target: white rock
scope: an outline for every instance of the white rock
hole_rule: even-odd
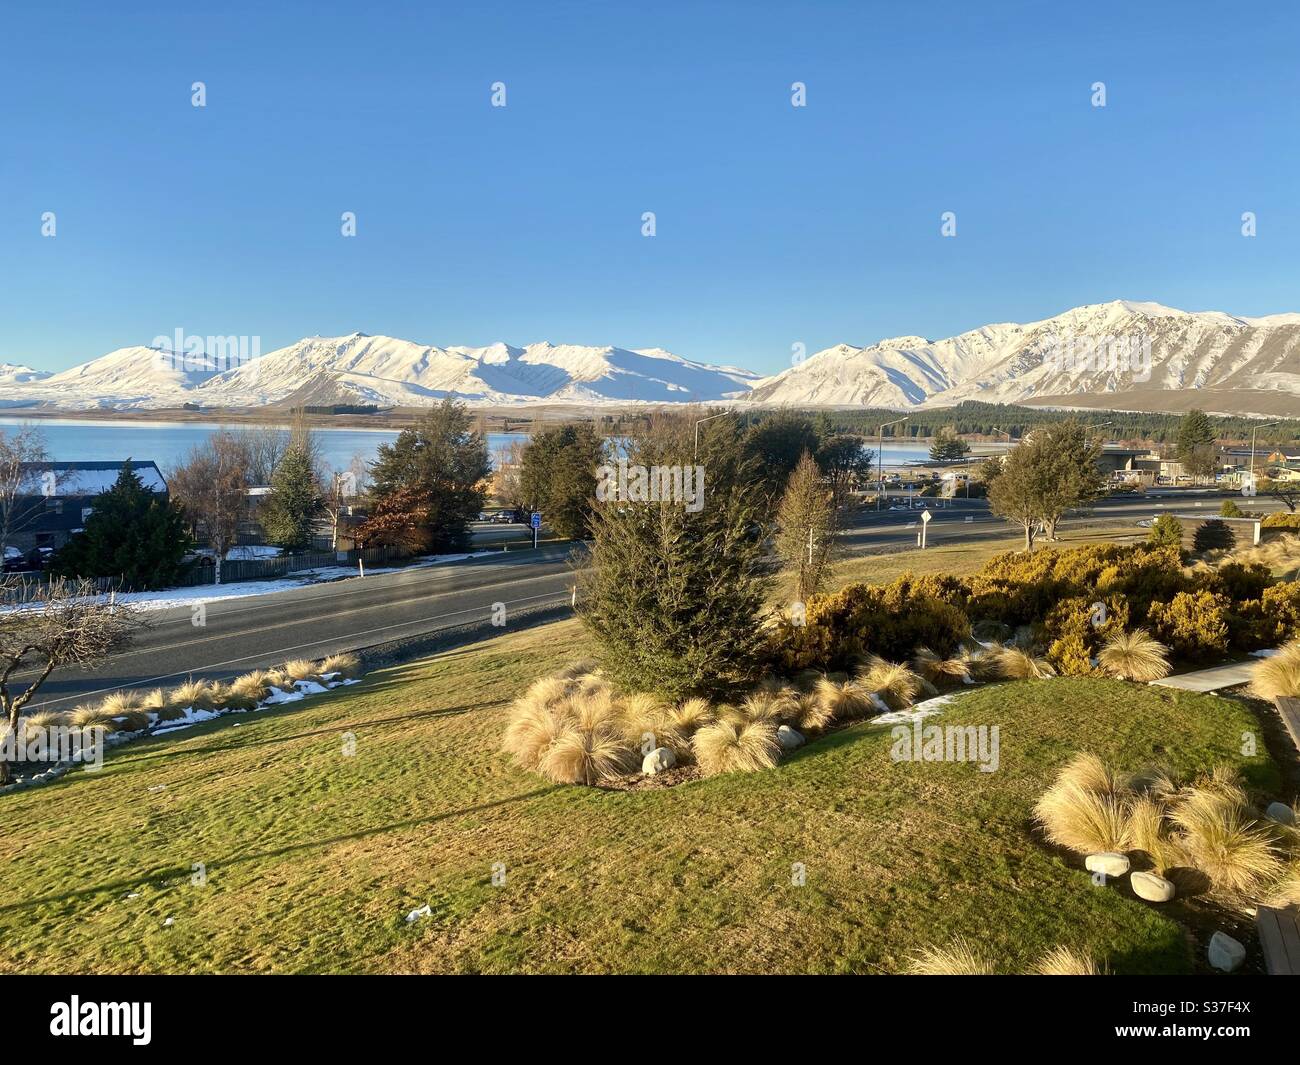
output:
[[[407,923],[413,923],[423,917],[427,917],[432,915],[431,907],[428,903],[411,911],[407,914],[405,919]]]
[[[1280,802],[1274,802],[1269,804],[1265,812],[1267,818],[1277,823],[1287,825],[1294,825],[1296,821],[1295,813],[1290,806]]]
[[[1165,902],[1170,900],[1174,897],[1175,889],[1173,883],[1168,880],[1153,873],[1140,871],[1132,873],[1130,880],[1130,884],[1135,894],[1148,901],[1157,902]]]
[[[1088,871],[1104,873],[1107,877],[1118,877],[1127,874],[1130,869],[1130,862],[1127,856],[1121,853],[1113,852],[1100,852],[1086,856],[1085,866]]]
[[[1224,972],[1231,972],[1238,968],[1244,960],[1246,955],[1246,949],[1240,942],[1222,932],[1215,932],[1210,941],[1207,953],[1210,964],[1215,968]]]
[[[806,742],[804,736],[796,730],[787,725],[780,725],[777,730],[776,738],[783,750],[793,750],[801,746]]]
[[[644,757],[642,767],[643,774],[651,776],[663,771],[673,768],[676,764],[676,757],[671,749],[660,747],[652,751]]]

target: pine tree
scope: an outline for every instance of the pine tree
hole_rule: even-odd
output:
[[[824,484],[822,470],[806,451],[791,475],[777,513],[776,552],[783,562],[791,590],[797,601],[804,602],[824,585],[830,566],[834,542],[835,511],[832,491]]]
[[[117,577],[128,590],[146,590],[172,586],[184,569],[182,560],[191,545],[182,512],[167,497],[146,488],[127,460],[113,486],[96,496],[84,525],[52,559],[51,568],[57,575],[86,578]]]
[[[766,533],[763,486],[733,419],[720,419],[701,428],[698,455],[693,445],[694,422],[689,415],[655,415],[651,425],[629,441],[628,463],[649,467],[699,465],[705,469],[704,505],[694,512],[677,502],[602,501],[594,508],[590,563],[579,571],[578,613],[600,646],[604,667],[617,681],[634,690],[650,690],[673,698],[686,693],[723,693],[753,679],[760,661],[764,642],[759,623],[772,584],[763,550]]]
[[[1177,437],[1177,456],[1187,474],[1198,477],[1208,476],[1214,472],[1215,462],[1215,434],[1208,415],[1199,410],[1191,410],[1180,420]]]
[[[291,550],[300,550],[310,545],[313,522],[321,507],[320,493],[308,448],[294,443],[287,450],[274,470],[271,481],[271,492],[266,502],[261,521],[268,543]]]
[[[946,427],[939,430],[934,437],[929,450],[929,456],[932,461],[944,461],[961,459],[970,453],[970,446],[956,434],[952,428]]]
[[[486,495],[485,480],[492,470],[483,436],[475,432],[465,407],[448,399],[422,416],[414,427],[403,430],[394,444],[382,444],[372,468],[373,496],[377,504],[400,488],[416,489],[428,500],[423,514],[428,546],[433,551],[461,550],[469,544],[469,525],[481,508]]]
[[[595,499],[598,467],[604,462],[606,444],[589,423],[581,423],[548,428],[535,435],[524,449],[520,474],[520,492],[526,506],[543,513],[546,522],[560,537],[583,538],[588,534],[590,518]]]

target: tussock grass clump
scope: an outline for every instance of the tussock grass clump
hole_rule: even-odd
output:
[[[206,710],[214,708],[212,686],[206,681],[192,679],[168,692],[168,698],[171,703],[181,708],[192,708],[196,710]]]
[[[1118,632],[1110,637],[1098,654],[1098,661],[1104,671],[1115,678],[1142,682],[1148,682],[1161,679],[1170,673],[1167,647],[1150,636],[1146,630],[1138,629],[1131,632]]]
[[[878,660],[858,674],[857,681],[862,689],[877,696],[892,710],[902,710],[912,706],[922,689],[921,677],[906,665]]]
[[[287,661],[279,667],[279,672],[293,682],[312,680],[318,679],[318,669],[315,663],[310,660],[301,658]]]
[[[775,726],[767,722],[719,720],[698,730],[692,738],[693,753],[702,773],[707,776],[730,772],[748,772],[771,768],[777,764],[780,752]]]
[[[971,976],[994,975],[994,970],[991,964],[983,958],[964,939],[957,939],[945,947],[926,947],[913,958],[906,970],[910,975],[933,976]]]
[[[816,686],[815,695],[820,702],[823,709],[832,721],[850,721],[873,715],[878,709],[869,689],[855,680],[849,679],[841,681],[828,676],[819,680]]]
[[[521,767],[529,770],[536,771],[545,752],[569,726],[568,716],[543,701],[526,694],[514,703],[511,709],[502,749],[512,755]]]
[[[140,708],[141,699],[138,693],[125,690],[120,690],[111,693],[102,700],[99,706],[104,710],[115,715],[124,714]]]
[[[1293,862],[1285,872],[1270,888],[1264,900],[1265,904],[1274,907],[1282,908],[1290,906],[1300,906],[1300,862]]]
[[[998,675],[1004,679],[1046,679],[1056,676],[1055,670],[1047,660],[1017,646],[1007,646],[996,652],[995,658]]]
[[[147,713],[140,709],[131,709],[111,715],[110,722],[106,723],[106,727],[110,727],[119,732],[136,732],[147,728],[151,722]]]
[[[599,672],[599,663],[593,658],[584,658],[571,663],[554,675],[554,679],[567,680],[574,680],[595,673]]]
[[[100,706],[82,705],[74,708],[70,713],[71,723],[78,728],[95,727],[100,727],[110,730],[115,730],[116,726],[113,720],[113,714],[105,710]]]
[[[1059,783],[1048,789],[1035,806],[1035,817],[1047,836],[1052,842],[1078,853],[1086,854],[1104,851],[1124,851],[1128,845],[1128,825],[1124,803],[1121,798],[1113,794],[1093,791],[1068,782]]]
[[[1208,877],[1215,894],[1231,898],[1255,898],[1265,884],[1278,880],[1284,870],[1269,829],[1257,821],[1235,794],[1211,787],[1192,787],[1181,794],[1171,807],[1169,817],[1177,832],[1177,843],[1192,865]]]
[[[1263,659],[1253,668],[1249,691],[1261,699],[1273,700],[1280,697],[1300,697],[1300,639],[1285,646],[1278,654]]]
[[[47,730],[52,727],[66,726],[71,723],[69,715],[63,712],[48,710],[39,710],[19,718],[19,725],[24,734],[33,729]]]
[[[355,679],[361,673],[361,659],[357,654],[349,652],[330,655],[321,662],[319,673],[324,674],[335,673],[345,679]]]
[[[834,708],[826,703],[816,692],[798,693],[794,702],[794,712],[790,723],[802,733],[821,731],[829,727],[835,720]]]
[[[270,694],[270,685],[267,672],[262,669],[241,675],[231,682],[230,687],[231,691],[241,696],[250,697],[259,702]]]
[[[962,655],[946,658],[940,656],[928,648],[923,647],[916,650],[911,663],[912,669],[932,685],[939,686],[965,682],[970,678],[970,659],[968,655]]]
[[[1187,863],[1181,851],[1167,833],[1167,810],[1164,803],[1152,794],[1135,795],[1126,803],[1126,841],[1129,848],[1147,855],[1159,875],[1165,875],[1169,870]]]
[[[1064,946],[1056,946],[1038,962],[1035,972],[1040,975],[1079,976],[1102,975],[1104,971],[1093,958]]]
[[[213,684],[212,697],[214,708],[221,708],[231,710],[251,710],[257,708],[258,700],[248,693],[236,691],[232,685]]]
[[[668,721],[678,732],[687,737],[693,734],[697,729],[713,720],[713,709],[708,700],[700,697],[692,697],[669,709],[667,715]]]
[[[740,710],[748,720],[772,723],[774,726],[785,722],[794,712],[795,703],[793,698],[779,695],[771,691],[755,690],[742,700]]]
[[[571,722],[566,722],[554,740],[541,755],[537,770],[552,782],[591,785],[599,780],[612,778],[628,772],[633,766],[633,756],[621,731],[612,720],[605,720],[589,728],[582,728]]]

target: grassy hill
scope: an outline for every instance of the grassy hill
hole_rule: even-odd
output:
[[[118,749],[97,774],[77,772],[52,785],[0,797],[0,971],[58,972],[573,971],[893,972],[916,950],[963,934],[984,942],[1008,970],[1027,970],[1048,947],[1063,943],[1093,953],[1119,972],[1184,971],[1191,957],[1178,903],[1157,910],[1130,897],[1126,887],[1095,888],[1087,874],[1037,841],[1028,822],[1032,804],[1060,764],[1083,747],[1130,769],[1161,760],[1183,773],[1225,762],[1241,766],[1252,785],[1276,786],[1276,770],[1266,755],[1241,757],[1240,735],[1259,728],[1247,709],[1232,700],[1097,680],[1067,679],[997,685],[966,692],[943,711],[942,722],[1001,726],[1001,766],[987,775],[970,764],[892,762],[888,728],[863,724],[815,742],[767,773],[709,778],[669,789],[620,792],[554,786],[515,769],[498,751],[507,701],[529,681],[576,657],[584,643],[577,622],[562,622],[370,675],[361,684],[278,709],[236,716]],[[191,885],[194,862],[206,867],[207,886]],[[408,925],[405,914],[427,903],[432,914]],[[806,884],[791,885],[793,863],[806,868]],[[355,755],[343,754],[348,732],[356,735]],[[493,866],[505,871],[505,884],[492,884]]]

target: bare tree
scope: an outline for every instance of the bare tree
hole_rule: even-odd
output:
[[[250,485],[269,485],[273,474],[289,445],[291,432],[282,426],[268,423],[240,428],[229,433],[231,437],[245,452],[246,475]]]
[[[136,607],[117,601],[114,594],[99,595],[93,581],[56,579],[46,587],[30,586],[20,579],[11,577],[0,580],[0,713],[8,730],[17,734],[21,712],[56,668],[63,666],[85,667],[128,647],[136,631],[147,624]],[[8,782],[11,772],[9,762],[0,755],[0,785]],[[11,683],[30,672],[35,674],[13,689]]]
[[[38,519],[44,511],[44,497],[53,494],[58,485],[58,479],[49,465],[43,434],[36,426],[24,424],[12,432],[0,431],[0,559],[3,559],[12,539]]]
[[[236,545],[239,527],[249,512],[247,450],[235,435],[225,430],[219,430],[202,443],[191,448],[184,464],[173,472],[170,484],[171,493],[195,525],[202,530],[215,554],[215,583],[220,584],[222,562],[230,549]]]

